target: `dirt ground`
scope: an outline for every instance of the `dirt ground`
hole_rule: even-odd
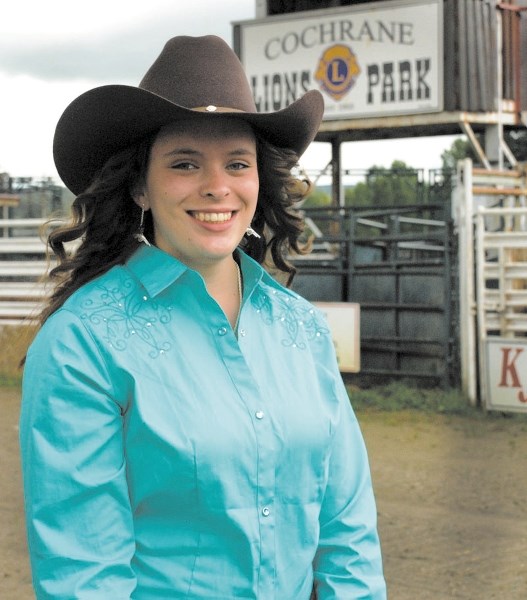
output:
[[[379,511],[379,527],[382,541],[389,596],[390,600],[524,600],[527,595],[527,418],[514,418],[498,415],[444,416],[410,412],[396,413],[358,413],[368,446]],[[25,542],[18,455],[17,428],[19,397],[17,390],[0,389],[0,437],[2,444],[0,465],[0,599],[5,600],[28,600],[33,598]]]

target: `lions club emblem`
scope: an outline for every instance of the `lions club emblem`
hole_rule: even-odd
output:
[[[315,74],[315,78],[318,82],[322,90],[329,94],[335,100],[339,100],[350,91],[361,71],[356,58],[350,47],[340,44],[336,44],[325,50],[320,59]]]

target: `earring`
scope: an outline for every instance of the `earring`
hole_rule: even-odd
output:
[[[143,205],[141,207],[141,215],[139,229],[137,233],[133,234],[133,236],[137,241],[141,243],[145,243],[147,246],[151,246],[150,242],[147,239],[144,234],[144,219],[145,209]]]
[[[256,237],[257,238],[261,238],[261,237],[252,227],[248,227],[246,230],[245,235],[250,236]]]

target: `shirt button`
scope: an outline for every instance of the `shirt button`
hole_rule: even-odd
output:
[[[255,417],[260,420],[263,419],[264,415],[264,412],[260,410],[259,410],[255,412]]]
[[[270,509],[268,507],[264,507],[262,510],[262,515],[266,517],[270,515]]]
[[[239,332],[242,337],[245,337],[246,335],[246,331],[243,329],[241,329],[240,332]]]
[[[222,327],[218,329],[218,335],[222,336],[226,335],[227,331],[227,328],[223,327]]]

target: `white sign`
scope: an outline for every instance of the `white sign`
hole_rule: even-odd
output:
[[[335,348],[340,372],[356,373],[360,371],[360,305],[356,303],[338,302],[315,302],[315,305],[321,310],[325,317],[331,332],[332,338]]]
[[[518,341],[513,339],[488,337],[486,341],[487,359],[487,379],[486,402],[487,408],[497,410],[505,410],[527,412],[527,341]]]
[[[311,89],[321,90],[325,101],[325,119],[351,119],[365,117],[435,112],[442,110],[442,74],[443,70],[442,31],[442,0],[401,0],[310,12],[235,23],[235,38],[239,46],[239,53],[249,78],[258,112],[271,112],[282,109]]]

